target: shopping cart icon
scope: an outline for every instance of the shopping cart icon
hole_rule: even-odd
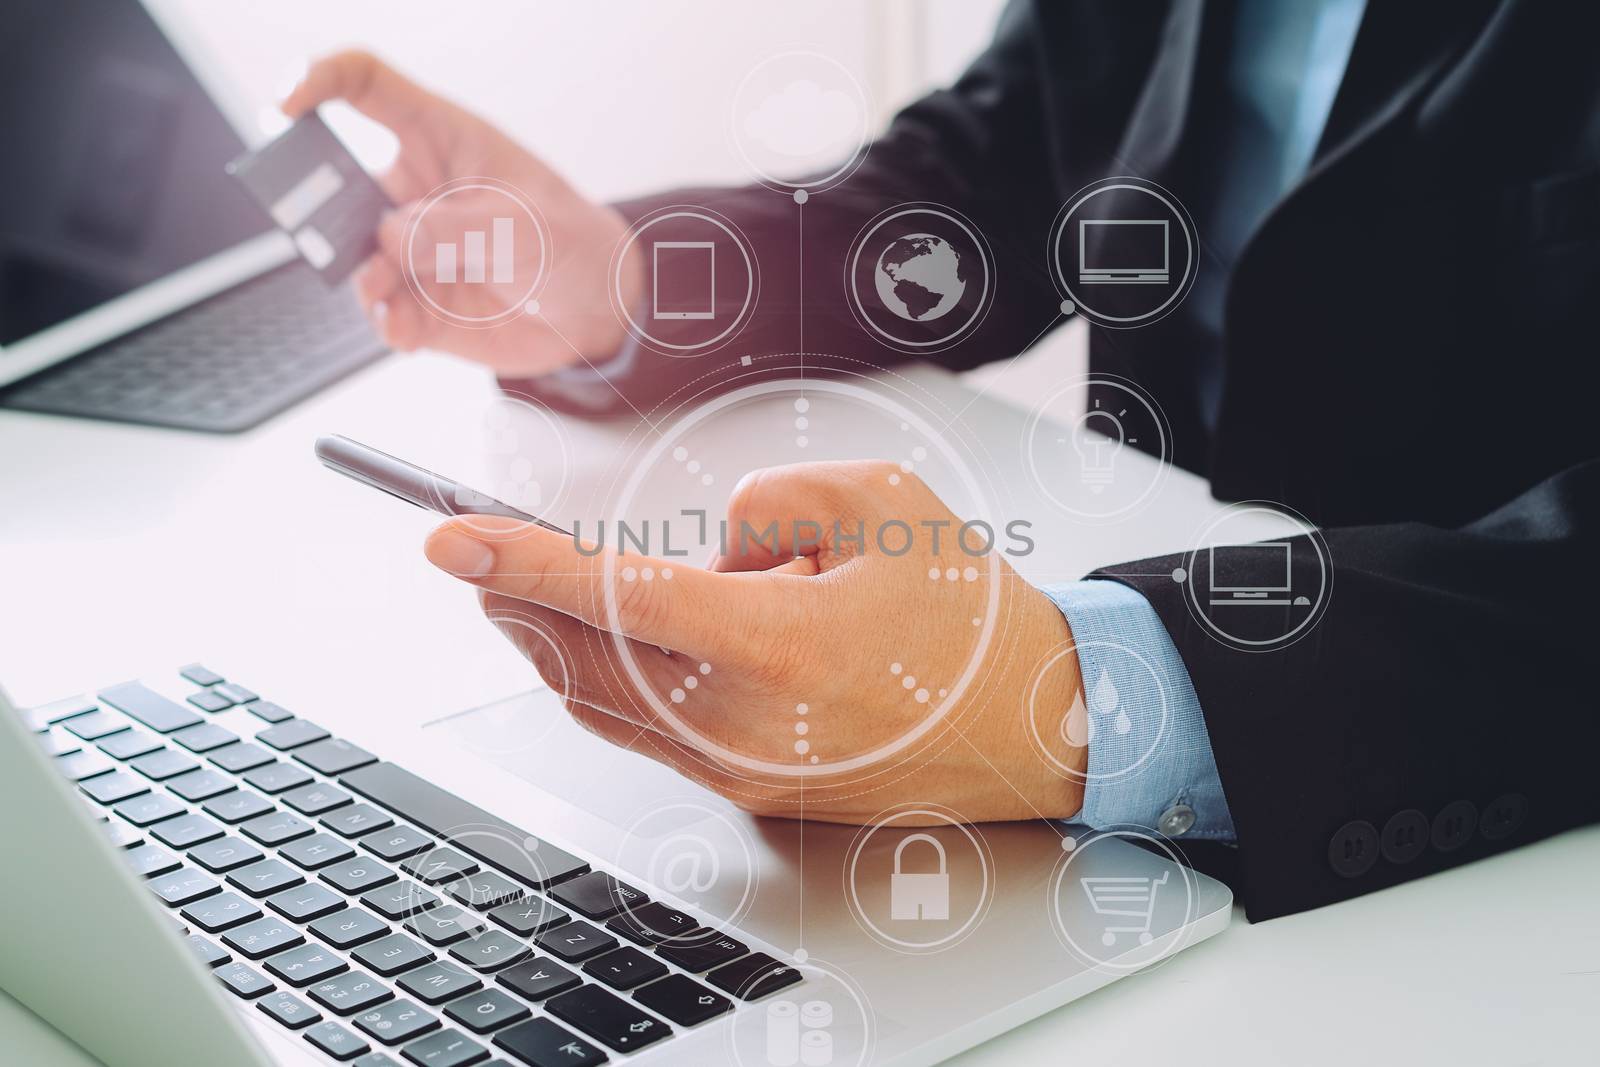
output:
[[[1137,925],[1106,926],[1101,937],[1102,943],[1107,946],[1113,946],[1118,934],[1135,933],[1141,944],[1148,944],[1153,939],[1150,930],[1157,887],[1166,884],[1171,872],[1167,870],[1158,880],[1147,877],[1084,877],[1080,881],[1097,916],[1124,917],[1139,921]]]

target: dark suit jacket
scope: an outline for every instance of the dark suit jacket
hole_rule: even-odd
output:
[[[1139,380],[1167,410],[1180,464],[1207,475],[1218,497],[1285,502],[1325,527],[1335,578],[1329,609],[1305,640],[1265,654],[1231,650],[1196,624],[1168,574],[1184,557],[1139,561],[1107,572],[1144,592],[1168,626],[1198,691],[1239,842],[1232,879],[1253,920],[1311,908],[1496,853],[1600,817],[1600,711],[1592,646],[1600,635],[1600,343],[1600,7],[1527,0],[1371,1],[1310,173],[1274,207],[1233,266],[1226,299],[1223,400],[1213,433],[1199,414],[1191,326],[1179,315],[1139,329],[1091,332],[1091,366]],[[1057,314],[1043,250],[1053,215],[1075,190],[1110,174],[1146,176],[1182,196],[1217,164],[1217,107],[1234,11],[1218,0],[1040,0],[1011,5],[991,46],[954,85],[907,107],[846,184],[806,205],[806,342],[813,351],[892,361],[847,314],[838,267],[861,224],[888,204],[919,199],[951,205],[979,223],[997,258],[997,303],[976,336],[936,358],[957,369],[1016,354]],[[762,308],[739,351],[790,352],[796,345],[799,282],[794,204],[771,190],[684,190],[627,209],[698,200],[733,218],[752,237],[762,264]],[[662,400],[686,375],[684,362],[647,357],[621,385],[641,407]]]

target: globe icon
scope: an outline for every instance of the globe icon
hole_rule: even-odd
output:
[[[876,291],[884,306],[899,317],[909,321],[924,322],[935,320],[945,315],[961,300],[966,288],[966,274],[960,254],[942,237],[924,232],[902,235],[889,243],[879,258],[874,276]]]

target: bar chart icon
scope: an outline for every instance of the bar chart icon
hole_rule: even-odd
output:
[[[494,217],[492,221],[491,233],[480,230],[465,231],[459,247],[456,242],[441,242],[435,245],[435,280],[437,284],[455,284],[458,280],[458,250],[461,284],[481,284],[491,279],[495,284],[511,284],[514,279],[514,230],[512,217]]]

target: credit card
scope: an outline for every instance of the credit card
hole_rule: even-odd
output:
[[[377,228],[383,213],[393,206],[383,191],[313,110],[295,123],[283,134],[260,149],[242,155],[227,166],[228,172],[238,179],[281,229],[290,235],[303,258],[331,288],[340,284],[377,249]]]

